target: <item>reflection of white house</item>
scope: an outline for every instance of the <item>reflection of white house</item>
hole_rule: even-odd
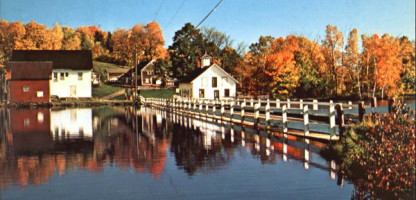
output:
[[[84,108],[80,109],[78,108],[76,109],[69,109],[54,111],[53,109],[51,112],[51,130],[55,140],[58,140],[68,138],[78,137],[87,138],[93,138],[92,119],[92,108]]]
[[[231,98],[236,96],[236,90],[237,80],[234,78],[215,63],[211,65],[211,57],[205,54],[201,59],[201,67],[195,70],[189,75],[182,80],[179,84],[179,88],[180,96],[185,97],[197,98],[204,99],[216,99]]]
[[[77,98],[90,98],[92,92],[91,88],[92,82],[92,55],[91,51],[85,50],[14,50],[12,53],[11,61],[52,61],[53,65],[52,70],[52,78],[50,81],[50,94],[51,96],[55,95],[62,98],[72,97]]]

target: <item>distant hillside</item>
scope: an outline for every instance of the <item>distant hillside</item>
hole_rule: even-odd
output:
[[[93,68],[94,72],[98,73],[102,78],[101,79],[101,80],[105,80],[107,77],[105,70],[109,68],[128,68],[127,66],[123,66],[110,63],[101,62],[97,61],[93,61]]]

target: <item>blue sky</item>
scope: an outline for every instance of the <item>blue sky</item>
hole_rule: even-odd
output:
[[[321,41],[325,34],[325,26],[329,24],[337,26],[343,33],[346,39],[351,29],[357,28],[360,34],[388,33],[394,36],[407,35],[410,39],[415,40],[415,0],[409,0],[224,0],[221,4],[201,26],[214,27],[218,30],[231,36],[235,43],[242,42],[249,44],[256,42],[261,35],[270,35],[275,37],[286,36],[290,34],[303,35],[312,40]],[[106,31],[112,31],[118,28],[130,28],[137,24],[145,24],[154,20],[160,23],[167,46],[171,44],[174,33],[178,30],[187,22],[197,25],[212,8],[217,4],[219,0],[0,0],[0,18],[7,21],[21,21],[26,24],[32,20],[51,27],[57,22],[65,26],[73,27],[95,25]]]

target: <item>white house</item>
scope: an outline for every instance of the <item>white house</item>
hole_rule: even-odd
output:
[[[14,50],[12,53],[11,61],[52,61],[53,65],[52,72],[52,77],[50,81],[50,95],[53,96],[55,95],[61,98],[66,98],[70,97],[77,98],[90,98],[92,95],[92,91],[91,87],[92,83],[92,55],[91,51],[85,50]]]
[[[215,99],[234,98],[236,95],[236,86],[238,81],[216,64],[211,64],[211,57],[205,54],[201,59],[201,67],[196,69],[189,75],[180,81],[179,86],[179,90],[180,96],[185,97],[205,99]]]

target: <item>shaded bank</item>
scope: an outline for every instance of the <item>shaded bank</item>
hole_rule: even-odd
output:
[[[352,199],[366,199],[370,198],[383,199],[415,199],[415,178],[416,168],[414,164],[416,159],[415,141],[416,143],[414,116],[409,115],[402,105],[395,105],[393,113],[383,115],[372,120],[354,126],[347,132],[346,137],[334,145],[322,150],[321,154],[328,158],[333,158],[340,164],[340,172],[355,184],[355,187]]]

